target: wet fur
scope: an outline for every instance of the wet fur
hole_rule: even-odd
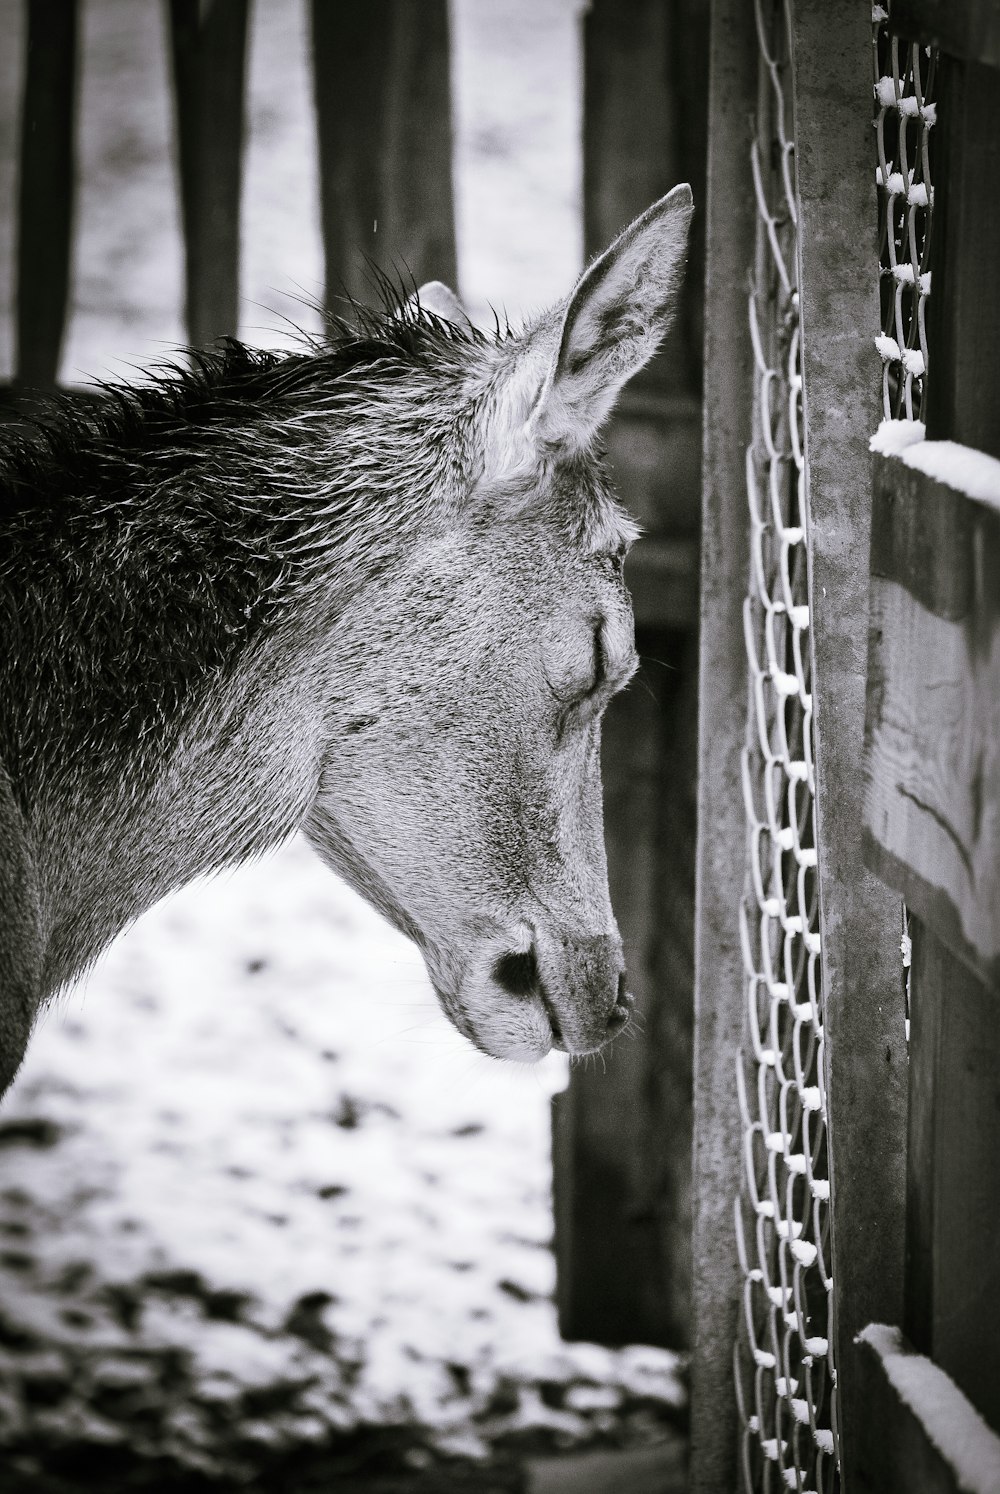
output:
[[[608,616],[609,646],[627,673],[631,614],[615,561],[634,534],[591,453],[592,428],[567,431],[565,410],[587,405],[575,365],[547,403],[543,394],[565,321],[561,307],[524,334],[488,337],[396,298],[379,310],[330,327],[326,343],[281,357],[232,344],[134,389],[107,388],[96,401],[56,399],[28,431],[0,437],[0,1050],[0,1092],[17,1070],[37,1007],[96,958],[111,938],[163,895],[202,872],[259,855],[303,825],[324,857],[421,946],[448,1013],[490,1051],[519,1051],[528,1004],[501,1006],[489,970],[540,919],[564,930],[547,957],[560,999],[587,1007],[586,983],[621,955],[607,894],[600,824],[599,717],[579,727],[552,767],[558,708],[544,673],[592,648],[587,615]],[[566,609],[542,656],[535,644],[553,599]],[[551,1042],[547,1016],[536,1001],[528,1047]],[[604,399],[607,369],[585,374]],[[472,939],[483,945],[471,966],[460,951]]]

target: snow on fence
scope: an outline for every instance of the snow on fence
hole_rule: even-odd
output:
[[[988,0],[962,0],[944,11],[927,0],[900,0],[865,17],[855,3],[723,2],[713,10],[710,101],[695,1072],[695,1260],[691,1486],[694,1491],[1000,1489],[1000,1299],[994,1274],[1000,1227],[998,832],[1000,477],[1000,307],[994,262],[1000,192],[1000,20]]]

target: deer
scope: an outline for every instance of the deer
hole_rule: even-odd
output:
[[[0,1093],[15,1077],[39,1011],[88,972],[111,941],[157,901],[197,877],[265,854],[301,829],[322,860],[418,946],[443,1013],[474,1046],[494,1058],[536,1063],[555,1046],[574,1056],[597,1052],[629,1024],[633,1005],[607,882],[600,765],[601,714],[638,667],[623,561],[638,532],[605,473],[597,437],[623,386],[658,348],[677,304],[694,201],[683,184],[650,206],[586,267],[566,299],[519,330],[473,328],[454,293],[438,282],[329,321],[324,337],[279,354],[228,341],[130,386],[106,384],[91,402],[56,394],[28,425],[0,436]]]

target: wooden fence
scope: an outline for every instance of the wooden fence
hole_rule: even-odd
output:
[[[689,1334],[691,1082],[694,865],[694,779],[701,398],[703,222],[696,226],[683,313],[662,354],[627,392],[607,438],[618,487],[647,532],[628,562],[644,666],[635,686],[608,714],[604,752],[610,877],[646,1039],[617,1045],[606,1071],[576,1069],[554,1112],[559,1313],[565,1335],[608,1343],[686,1344]],[[415,279],[455,280],[448,6],[437,0],[311,0],[312,78],[319,152],[319,189],[328,304],[349,292],[364,301],[370,284],[368,264],[406,265]],[[707,14],[696,0],[592,0],[584,21],[584,227],[587,254],[600,250],[631,218],[678,181],[690,180],[700,201],[704,177]],[[243,170],[247,40],[253,12],[247,0],[167,0],[185,260],[185,323],[193,347],[236,332],[240,277],[240,201]],[[67,314],[72,243],[79,15],[78,0],[26,0],[28,42],[20,150],[14,381],[0,402],[15,409],[55,384]]]
[[[386,266],[405,261],[417,282],[434,277],[454,283],[456,262],[452,189],[447,0],[422,0],[419,9],[401,0],[311,0],[312,63],[319,152],[321,213],[328,301],[349,293],[365,299],[368,259]],[[236,332],[239,290],[240,202],[243,167],[247,39],[250,0],[168,0],[185,265],[185,323],[194,347]],[[17,254],[15,387],[43,389],[54,385],[66,320],[72,244],[79,0],[27,0],[27,46],[20,154]]]
[[[988,0],[910,0],[870,14],[846,0],[820,7],[798,0],[717,0],[711,34],[696,986],[692,1490],[1000,1490],[1000,842],[1000,626],[1000,292],[1000,7]],[[886,417],[873,459],[868,437]]]

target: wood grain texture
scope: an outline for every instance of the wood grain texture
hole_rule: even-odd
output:
[[[857,102],[870,94],[871,17],[850,0],[819,6],[800,0],[792,6],[805,446],[810,544],[809,600],[817,792],[816,808],[835,1298],[840,1447],[845,1488],[851,1490],[855,1474],[855,1434],[867,1412],[855,1360],[854,1337],[871,1320],[898,1322],[902,1313],[905,1210],[906,1058],[898,899],[867,870],[863,861],[860,807],[868,634],[868,558],[871,528],[869,433],[877,426],[882,406],[871,342],[879,324],[877,214],[870,118]]]
[[[737,0],[719,0],[712,8],[710,43],[709,138],[705,297],[705,390],[701,584],[697,874],[696,878],[693,1205],[693,1343],[691,1361],[691,1489],[694,1494],[731,1494],[737,1479],[737,1420],[733,1360],[741,1286],[733,1213],[742,1166],[740,1117],[735,1075],[744,1025],[744,976],[739,940],[739,908],[744,888],[746,827],[740,775],[740,756],[746,730],[747,670],[741,611],[749,574],[749,529],[744,458],[749,443],[753,364],[747,318],[747,276],[754,257],[755,217],[749,182],[750,123],[757,96],[757,48],[752,8]]]
[[[897,890],[949,947],[990,983],[1000,984],[1000,515],[889,457],[875,458],[871,620],[865,743],[865,857],[880,877]]]

